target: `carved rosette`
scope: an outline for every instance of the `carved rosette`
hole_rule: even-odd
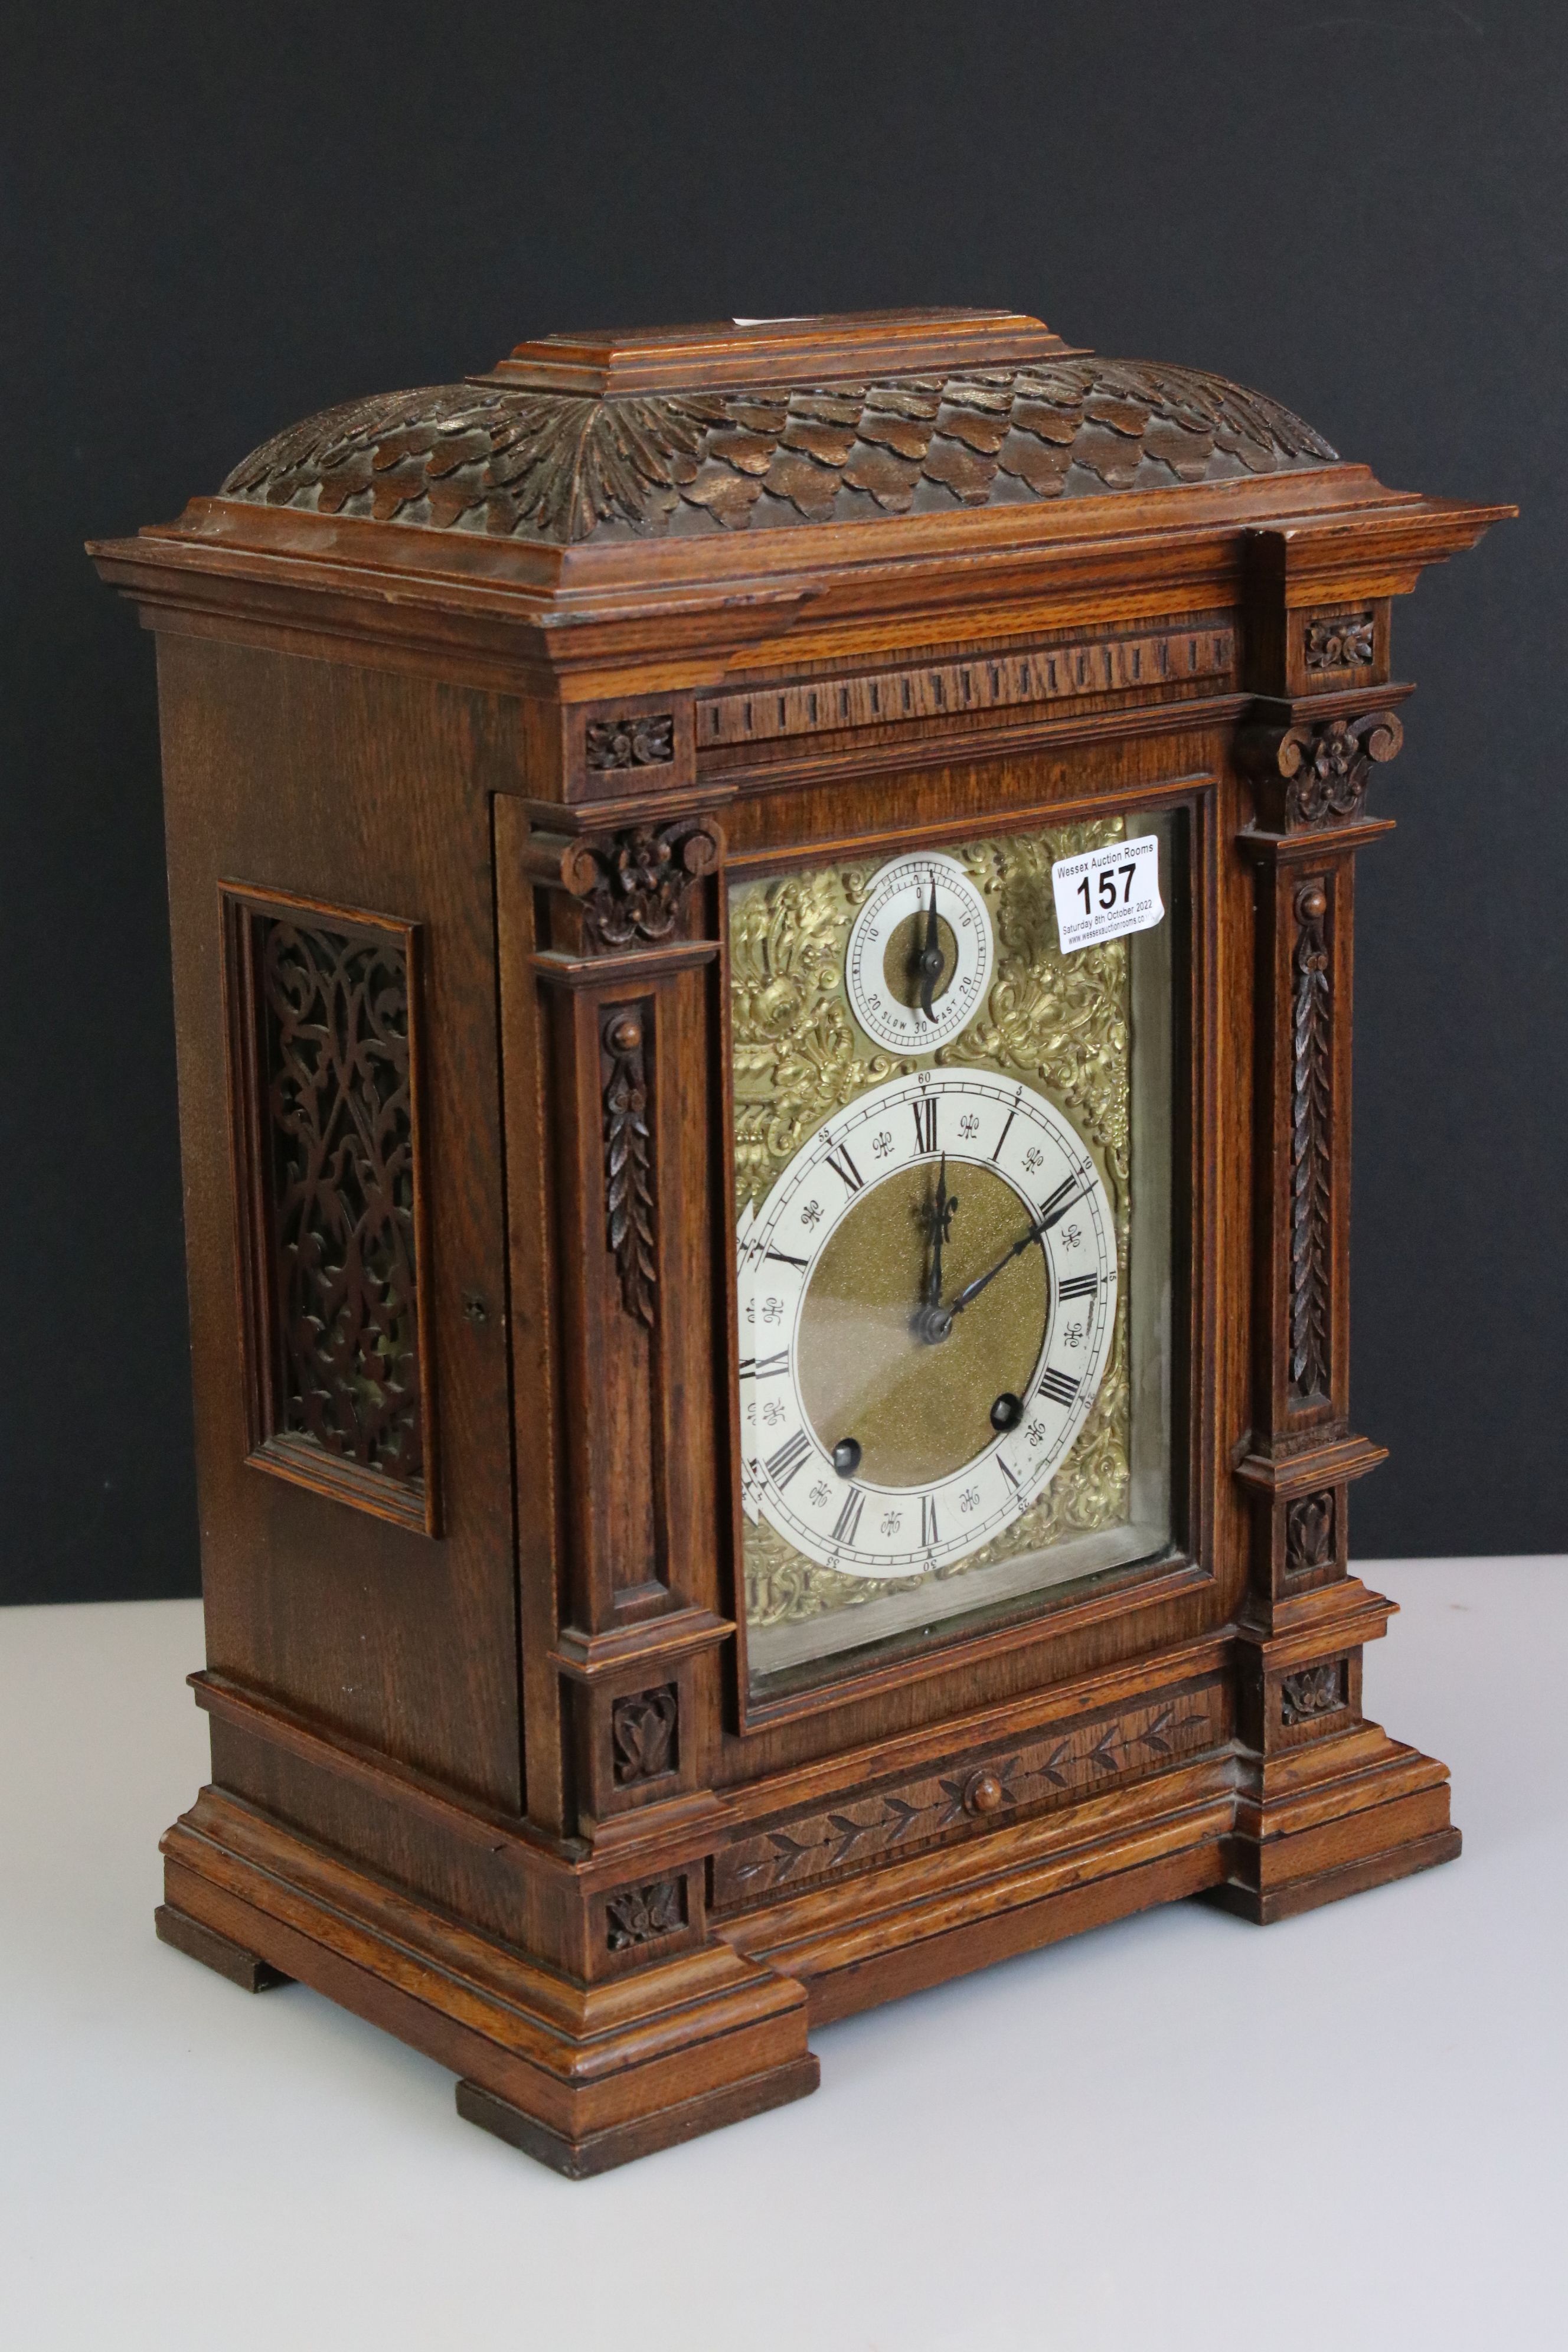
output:
[[[1306,669],[1319,673],[1369,666],[1374,658],[1374,621],[1370,614],[1335,616],[1314,616],[1305,624],[1303,645]]]
[[[659,824],[575,835],[564,845],[550,877],[582,903],[584,944],[590,951],[614,951],[667,940],[678,932],[688,895],[697,880],[716,868],[721,845],[717,824],[704,816],[687,816]]]
[[[621,1005],[605,1009],[600,1029],[604,1070],[602,1100],[607,1244],[616,1263],[626,1313],[651,1329],[655,1324],[657,1275],[654,1246],[651,1138],[648,1124],[644,1014],[639,1007]]]
[[[1303,1402],[1328,1394],[1331,1383],[1329,1307],[1331,1276],[1331,1002],[1327,895],[1323,880],[1318,877],[1300,886],[1295,894],[1296,939],[1292,960],[1293,978],[1291,1060],[1289,1381],[1295,1399]]]
[[[587,768],[599,772],[671,763],[675,759],[674,718],[672,713],[616,718],[587,722],[584,740],[584,758]]]
[[[1257,779],[1260,818],[1267,826],[1289,835],[1361,820],[1373,766],[1393,761],[1403,744],[1403,728],[1393,711],[1375,710],[1358,717],[1342,717],[1248,730],[1237,744],[1238,762]]]

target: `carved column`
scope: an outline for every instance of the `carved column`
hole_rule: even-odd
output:
[[[1359,1718],[1362,1641],[1382,1631],[1389,1611],[1346,1577],[1347,1486],[1384,1457],[1383,1449],[1351,1433],[1348,1399],[1351,1068],[1354,859],[1358,848],[1393,828],[1365,813],[1373,770],[1396,755],[1403,732],[1392,710],[1347,708],[1343,692],[1324,691],[1310,706],[1277,704],[1275,719],[1243,731],[1237,761],[1253,782],[1255,820],[1238,844],[1256,865],[1256,1163],[1252,1433],[1237,1473],[1252,1497],[1253,1559],[1238,1711],[1243,1738],[1265,1758]],[[1324,633],[1310,615],[1302,627],[1307,658]]]
[[[528,1800],[532,1817],[589,1858],[562,1957],[591,1979],[675,1954],[704,1939],[704,1823],[714,1815],[705,1726],[717,1716],[717,1648],[733,1630],[719,1611],[721,1417],[713,1342],[722,1298],[708,1173],[719,1013],[716,880],[724,847],[718,821],[703,810],[612,803],[603,809],[498,803],[498,882],[502,902],[504,1000],[510,972],[521,1011],[502,1013],[510,1071],[525,1085],[526,1032],[536,1041],[533,1085],[552,1173],[548,1204],[514,1201],[509,1213],[538,1229],[539,1311],[552,1324],[551,1344],[537,1352],[540,1410],[556,1415],[563,1475],[545,1546],[537,1525],[521,1528]],[[653,1875],[616,1859],[658,1828],[660,1861]],[[605,749],[637,763],[637,740],[609,731]],[[530,1511],[529,1460],[519,1459],[521,1510]],[[519,1401],[519,1454],[529,1450],[527,1399]],[[644,749],[661,750],[657,725]]]

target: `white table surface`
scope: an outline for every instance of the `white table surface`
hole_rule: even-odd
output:
[[[298,1985],[253,1999],[153,1940],[159,1835],[204,1779],[205,1732],[181,1678],[201,1658],[198,1605],[173,1602],[0,1611],[0,2341],[20,2352],[403,2352],[566,2346],[585,2352],[1213,2352],[1216,2346],[1482,2352],[1568,2347],[1568,2024],[1565,2021],[1568,1558],[1375,1563],[1363,1572],[1405,1604],[1365,1670],[1368,1711],[1453,1767],[1461,1862],[1262,1931],[1194,1903],[1165,1907],[816,2032],[823,2088],[806,2100],[584,2184],[568,2184],[456,2116],[450,2074]]]

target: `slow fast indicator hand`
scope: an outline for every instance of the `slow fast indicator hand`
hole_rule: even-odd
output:
[[[921,976],[920,1003],[927,1020],[934,1024],[937,1018],[932,1007],[936,988],[942,975],[945,961],[940,943],[937,905],[937,885],[932,876],[924,943],[918,961],[918,969]]]

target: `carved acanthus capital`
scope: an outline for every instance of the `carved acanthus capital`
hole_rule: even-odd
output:
[[[547,833],[532,836],[528,864],[536,879],[567,893],[581,905],[584,945],[591,952],[615,951],[667,940],[678,934],[687,897],[695,881],[717,868],[723,841],[717,821],[696,814],[657,824],[602,832],[585,831],[565,838]]]
[[[1247,729],[1237,744],[1238,763],[1257,782],[1259,818],[1273,831],[1293,833],[1360,821],[1373,766],[1393,761],[1403,744],[1403,728],[1395,713],[1383,709],[1358,716],[1338,716],[1281,727]]]

